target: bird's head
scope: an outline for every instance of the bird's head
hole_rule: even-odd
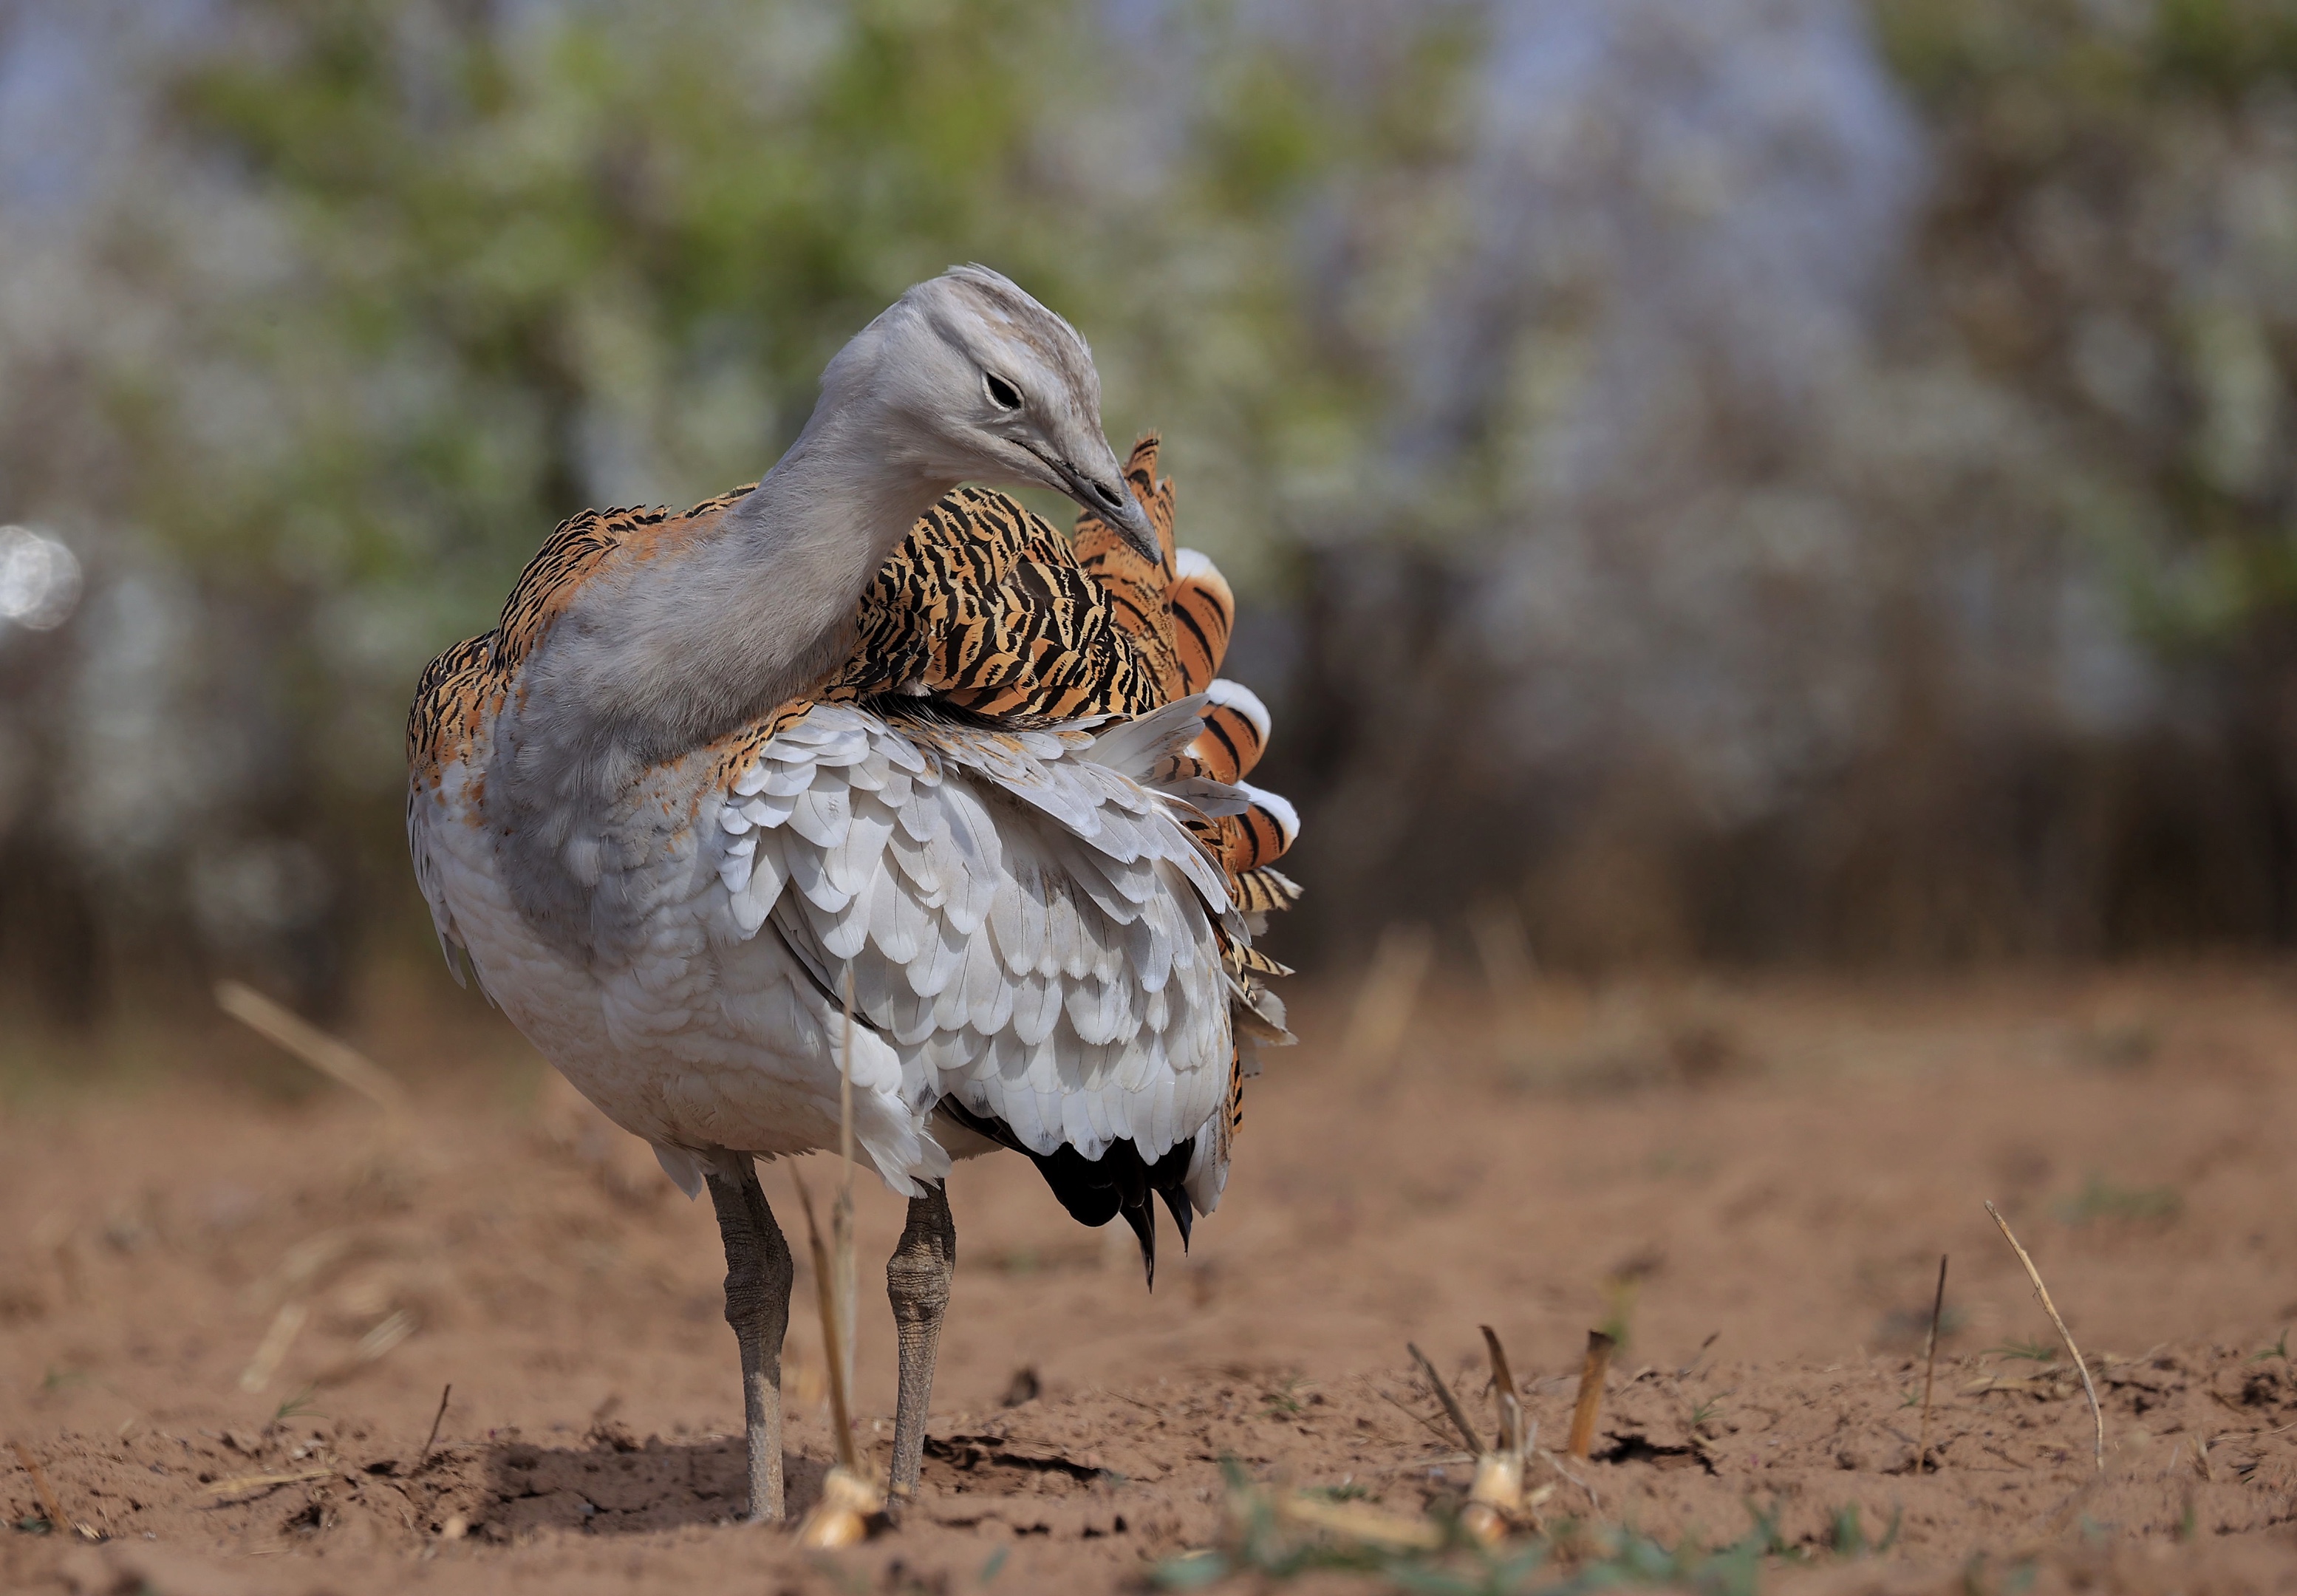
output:
[[[1062,493],[1115,529],[1151,563],[1162,557],[1157,537],[1144,511],[1124,487],[1119,464],[1101,429],[1099,379],[1086,343],[1073,327],[1002,276],[981,266],[960,266],[912,288],[844,348],[823,374],[825,407],[865,402],[897,424],[880,436],[885,462],[936,480],[1046,488]]]

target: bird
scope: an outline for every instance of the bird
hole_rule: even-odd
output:
[[[757,1173],[759,1161],[836,1148],[847,1122],[860,1158],[909,1205],[886,1276],[900,1359],[889,1485],[914,1491],[956,1244],[945,1184],[953,1161],[1009,1148],[1030,1157],[1067,1211],[1090,1225],[1126,1219],[1153,1288],[1158,1202],[1181,1234],[1218,1203],[1256,1048],[1291,1041],[1256,935],[1300,890],[1272,867],[1299,827],[1289,803],[1246,782],[1271,727],[1251,692],[1218,676],[1235,608],[1216,567],[1173,542],[1173,495],[1151,435],[1121,468],[1101,429],[1098,369],[1076,329],[996,271],[965,265],[912,286],[840,349],[800,436],[759,481],[688,508],[588,511],[562,523],[525,568],[492,630],[447,649],[424,670],[408,720],[408,828],[416,876],[446,955],[601,1112],[643,1139],[688,1197],[710,1194],[728,1264],[724,1299],[743,1377],[749,1519],[784,1517],[779,1369],[794,1264]],[[1051,489],[1080,506],[1072,539],[997,489]]]

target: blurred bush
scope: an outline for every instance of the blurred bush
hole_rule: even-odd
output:
[[[65,544],[86,570],[77,613],[46,630],[0,619],[0,980],[70,1016],[234,967],[325,1010],[364,958],[418,950],[424,934],[399,842],[399,718],[421,662],[488,619],[547,528],[585,504],[689,501],[758,474],[802,423],[827,356],[903,285],[960,259],[1006,269],[1087,330],[1104,373],[1112,434],[1164,429],[1189,537],[1231,569],[1254,606],[1232,665],[1279,709],[1268,780],[1307,800],[1311,911],[1288,934],[1336,957],[1394,917],[1520,917],[1547,959],[2078,956],[2297,933],[2288,384],[2297,292],[2297,25],[2268,0],[671,0],[641,8],[552,0],[20,0],[0,12],[0,516]]]

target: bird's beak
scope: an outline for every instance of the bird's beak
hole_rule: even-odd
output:
[[[1146,512],[1113,472],[1104,481],[1064,461],[1058,466],[1070,496],[1081,507],[1117,531],[1134,550],[1153,565],[1162,562],[1163,552],[1159,538]]]

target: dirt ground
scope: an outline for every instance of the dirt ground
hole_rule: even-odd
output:
[[[737,1388],[713,1224],[480,1008],[438,1000],[427,978],[379,994],[356,1039],[416,1091],[406,1129],[223,1024],[135,1033],[88,1050],[0,1041],[0,1432],[40,1467],[70,1528],[52,1525],[31,1472],[0,1450],[0,1590],[52,1592],[1126,1591],[1235,1569],[1225,1590],[1278,1584],[1313,1536],[1247,1534],[1259,1491],[1307,1486],[1416,1517],[1456,1502],[1470,1468],[1405,1349],[1417,1342],[1490,1423],[1479,1324],[1503,1337],[1544,1448],[1561,1448],[1587,1330],[1625,1327],[1592,1461],[1534,1467],[1546,1532],[1525,1589],[1642,1575],[1718,1589],[2226,1591],[2297,1588],[2297,1376],[2283,1331],[2297,1316],[2297,970],[2254,966],[1924,984],[1692,982],[1536,986],[1505,1002],[1467,983],[1430,991],[1393,1055],[1353,1030],[1346,988],[1301,995],[1302,1042],[1254,1087],[1227,1198],[1146,1292],[1129,1237],[1076,1228],[1018,1158],[964,1165],[953,1184],[960,1260],[935,1395],[926,1490],[901,1528],[847,1552],[803,1553],[777,1532],[727,1522],[740,1472]],[[892,1401],[892,1329],[874,1271],[899,1230],[899,1201],[861,1186],[860,1430],[884,1453]],[[786,1372],[793,1506],[807,1506],[832,1452],[819,1341],[803,1263]],[[2089,1409],[1981,1198],[1994,1198],[2026,1242],[2099,1378],[2107,1450],[2097,1478]],[[1914,1474],[1923,1338],[1940,1254],[1952,1257],[1931,1430],[1939,1468]],[[1309,1570],[1290,1589],[1444,1588],[1427,1565],[1379,1575]],[[765,1184],[793,1235],[802,1235],[787,1169],[768,1167]],[[1450,1554],[1464,1591],[1517,1580]]]

